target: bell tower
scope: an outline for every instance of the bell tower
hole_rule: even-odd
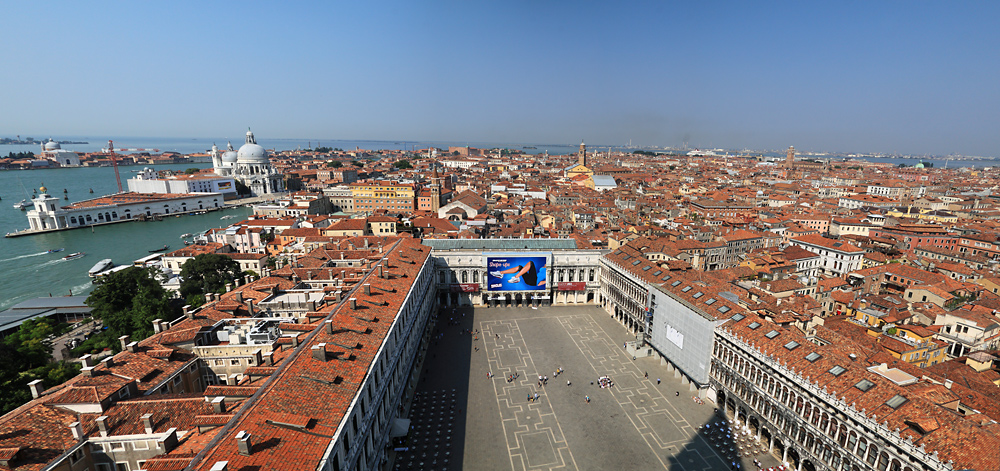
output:
[[[582,140],[581,142],[578,155],[578,164],[587,167],[586,149],[586,145]]]

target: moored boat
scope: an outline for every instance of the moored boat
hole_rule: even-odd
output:
[[[88,272],[89,276],[93,277],[102,272],[114,266],[112,260],[113,259],[103,259],[95,264]]]
[[[154,253],[163,252],[167,250],[168,250],[169,246],[165,244],[162,248],[155,249],[149,250],[149,253]]]
[[[60,252],[64,250],[64,248],[58,248],[54,249],[50,249],[46,252],[49,253],[55,253]]]
[[[82,252],[75,252],[77,253],[72,253],[66,256],[62,257],[62,260],[72,260],[76,259],[81,258],[86,254]]]

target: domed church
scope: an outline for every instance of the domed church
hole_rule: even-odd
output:
[[[267,151],[261,146],[257,144],[252,131],[248,130],[245,143],[235,152],[231,143],[227,143],[228,150],[220,154],[218,149],[214,144],[211,152],[214,170],[217,175],[224,176],[229,176],[247,186],[254,196],[285,191],[283,175],[277,172],[270,163]]]

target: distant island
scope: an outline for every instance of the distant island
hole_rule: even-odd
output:
[[[40,145],[48,141],[38,141],[33,138],[29,137],[23,139],[17,138],[0,138],[0,145]],[[89,142],[81,141],[53,141],[59,144],[72,144],[76,145],[83,144],[89,144]]]

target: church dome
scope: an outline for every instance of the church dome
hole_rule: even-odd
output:
[[[238,149],[238,163],[255,164],[265,164],[269,163],[268,155],[265,149],[256,143],[253,133],[248,130],[245,144]]]
[[[238,161],[238,156],[237,151],[231,150],[223,153],[221,158],[223,163],[234,163]]]
[[[61,149],[61,145],[50,138],[49,141],[44,144],[44,147],[46,151],[58,150]]]

